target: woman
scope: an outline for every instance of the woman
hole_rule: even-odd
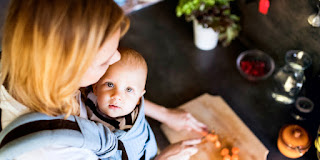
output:
[[[47,1],[41,0],[12,0],[9,9],[3,32],[1,66],[1,90],[2,128],[6,127],[9,123],[21,115],[30,112],[37,112],[52,116],[64,115],[66,119],[69,115],[83,117],[83,108],[79,104],[79,88],[87,86],[97,82],[109,66],[120,59],[120,55],[117,49],[120,37],[124,35],[128,28],[129,21],[120,8],[111,0],[51,0]],[[98,159],[97,155],[87,149],[52,144],[41,148],[23,153],[14,159]],[[160,121],[165,122],[161,116],[155,116],[155,113],[162,111],[170,117],[177,117],[183,120],[176,129],[188,128],[200,131],[206,126],[196,121],[190,114],[168,110],[149,102],[146,108],[146,113]],[[195,146],[201,140],[192,140],[170,145],[156,159],[188,158],[197,151]],[[176,114],[180,116],[171,116]],[[186,123],[186,119],[190,122]]]

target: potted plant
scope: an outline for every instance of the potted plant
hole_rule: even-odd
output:
[[[176,8],[176,13],[177,17],[185,16],[186,21],[193,21],[194,25],[194,33],[195,43],[198,48],[205,50],[209,50],[215,48],[219,39],[223,46],[228,46],[231,42],[231,41],[237,37],[240,30],[239,22],[240,18],[236,15],[231,13],[230,6],[230,0],[179,0],[179,3]]]

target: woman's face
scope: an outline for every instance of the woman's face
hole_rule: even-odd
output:
[[[102,77],[110,65],[120,60],[120,54],[117,50],[120,38],[120,29],[113,34],[111,38],[106,41],[99,50],[99,51],[93,60],[93,62],[83,76],[80,82],[80,87],[85,87],[95,83]]]

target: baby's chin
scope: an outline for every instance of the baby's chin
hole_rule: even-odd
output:
[[[111,118],[116,118],[125,116],[131,113],[133,111],[130,111],[122,109],[119,109],[115,108],[117,109],[112,108],[108,107],[110,108],[100,108],[102,107],[98,108],[106,115]],[[134,110],[134,109],[135,108],[131,109]]]
[[[112,118],[115,118],[122,117],[128,114],[122,113],[124,114],[118,113],[112,113],[108,112],[104,114],[106,114],[106,115]]]

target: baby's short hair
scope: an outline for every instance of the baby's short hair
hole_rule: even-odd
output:
[[[140,68],[146,71],[146,74],[148,70],[147,68],[147,64],[145,60],[141,54],[134,50],[129,48],[120,48],[118,49],[121,55],[121,58],[119,62],[116,63],[121,63],[127,65],[129,65],[133,67]]]

